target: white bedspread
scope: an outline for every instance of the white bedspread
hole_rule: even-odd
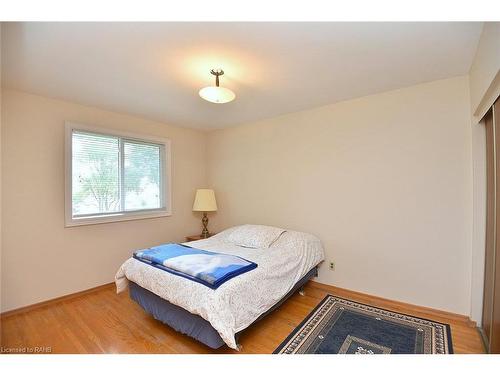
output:
[[[209,288],[199,283],[174,275],[131,258],[122,265],[116,275],[115,280],[118,294],[127,288],[128,279],[168,301],[202,317],[210,323],[229,347],[237,349],[234,334],[248,326],[289,292],[295,284],[311,269],[324,259],[324,253],[320,241],[312,235],[296,232],[287,232],[269,249],[254,249],[239,247],[224,241],[224,236],[217,235],[211,238],[188,243],[192,247],[216,252],[236,255],[257,263],[257,268],[228,281],[215,290]]]

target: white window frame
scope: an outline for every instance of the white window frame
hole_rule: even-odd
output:
[[[171,143],[170,139],[120,131],[104,128],[92,126],[66,121],[65,124],[65,226],[68,227],[115,222],[170,216],[172,215],[171,162]],[[85,131],[99,134],[126,138],[133,141],[154,143],[162,145],[164,151],[162,168],[163,178],[161,189],[162,197],[161,201],[166,205],[162,208],[149,210],[113,213],[94,216],[74,217],[72,210],[72,137],[73,131]]]

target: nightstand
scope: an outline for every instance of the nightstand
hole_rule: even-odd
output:
[[[198,240],[205,239],[200,235],[191,235],[186,237],[186,242],[196,241]],[[208,237],[206,238],[208,238],[214,235],[216,233],[210,233]]]

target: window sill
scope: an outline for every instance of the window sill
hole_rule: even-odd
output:
[[[168,211],[151,211],[153,212],[142,213],[118,214],[114,214],[110,215],[89,217],[75,218],[66,218],[65,227],[72,227],[76,226],[89,225],[109,223],[136,220],[155,218],[170,216],[173,214]]]

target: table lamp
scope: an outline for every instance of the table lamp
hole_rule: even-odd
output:
[[[193,211],[199,212],[203,212],[202,225],[203,223],[203,230],[201,236],[203,238],[209,238],[208,223],[208,219],[207,212],[217,211],[217,207],[214,190],[210,189],[197,189],[193,206]]]

